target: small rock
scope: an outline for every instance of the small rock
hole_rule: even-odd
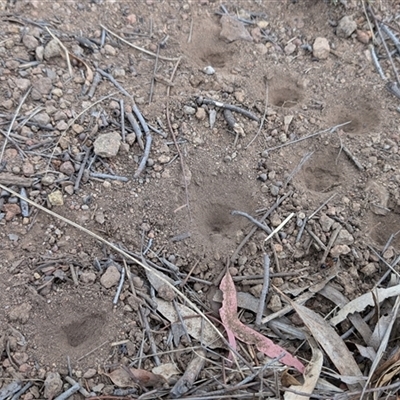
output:
[[[281,218],[275,213],[276,214],[273,214],[270,218],[270,222],[273,227],[275,227],[279,226],[282,222]]]
[[[394,254],[394,250],[392,246],[391,246],[384,252],[383,257],[386,260],[391,260],[389,259],[393,258]]]
[[[45,95],[49,94],[53,86],[52,83],[51,79],[47,77],[43,77],[34,82],[33,84],[33,88],[37,90],[40,94]]]
[[[132,132],[132,133],[127,134],[126,137],[126,142],[131,146],[135,143],[136,139],[136,134]]]
[[[94,272],[86,271],[80,275],[80,279],[83,283],[87,284],[91,284],[95,282],[96,280],[96,275]]]
[[[313,45],[313,56],[319,59],[326,59],[329,57],[330,51],[330,47],[329,43],[327,39],[322,37],[317,37]]]
[[[10,110],[14,107],[14,103],[12,99],[8,99],[8,100],[3,101],[3,106],[6,110]]]
[[[344,38],[348,38],[357,28],[357,23],[353,20],[351,16],[344,16],[339,22],[336,31],[337,36]]]
[[[59,45],[57,40],[53,39],[49,41],[49,43],[45,46],[44,51],[44,57],[46,60],[50,60],[50,59],[58,56],[61,55],[61,49]]]
[[[34,50],[39,46],[39,42],[34,36],[27,34],[26,36],[25,34],[22,40],[23,43],[28,50]]]
[[[197,110],[195,115],[198,120],[202,121],[206,119],[207,115],[206,110],[204,108],[200,107]]]
[[[107,43],[104,47],[104,50],[107,55],[115,56],[116,54],[116,49],[112,46],[108,44]]]
[[[12,322],[21,322],[19,323],[24,324],[29,321],[30,312],[32,308],[32,306],[28,303],[23,303],[11,310],[9,314],[9,317]]]
[[[109,132],[111,133],[102,134],[98,136],[94,143],[94,153],[101,157],[112,157],[116,156],[120,147],[121,142],[121,138],[118,132]]]
[[[289,55],[293,54],[296,50],[296,45],[292,42],[291,42],[285,46],[284,50],[287,55]]]
[[[9,236],[8,237],[10,241],[17,242],[19,240],[19,236],[16,234],[11,233],[7,235]]]
[[[279,135],[279,138],[278,138],[281,143],[286,143],[288,139],[287,135],[284,133],[283,133]]]
[[[262,182],[266,182],[268,178],[267,174],[263,173],[264,174],[260,174],[259,178]]]
[[[368,44],[371,38],[370,32],[359,30],[356,31],[357,36],[357,40],[364,44]]]
[[[279,187],[275,185],[271,185],[270,188],[271,195],[276,196],[278,196],[279,192]]]
[[[126,73],[124,68],[115,68],[113,71],[112,76],[113,74],[114,78],[120,78],[125,77]]]
[[[94,377],[95,376],[97,372],[96,369],[92,368],[88,369],[83,375],[84,380],[85,379],[89,379]]]
[[[103,211],[100,210],[95,213],[95,218],[96,222],[98,222],[100,224],[104,224],[105,220],[105,216]]]
[[[49,194],[48,193],[48,197],[49,203],[53,206],[61,206],[64,204],[63,195],[61,191],[59,190],[57,190],[53,192]]]
[[[322,214],[319,221],[323,232],[329,232],[331,228],[335,221],[327,216],[326,214]]]
[[[248,259],[246,256],[240,256],[238,260],[238,264],[239,266],[243,266],[247,263]]]
[[[188,106],[184,106],[183,108],[183,112],[187,115],[194,115],[196,113],[196,109],[194,107]]]
[[[74,186],[72,184],[68,184],[69,185],[65,185],[63,188],[66,194],[70,195],[71,197],[74,193]]]
[[[243,23],[232,17],[227,15],[223,15],[220,20],[222,28],[220,33],[220,37],[225,40],[229,43],[238,40],[243,40],[251,42],[253,39],[250,34],[245,27]]]
[[[21,214],[21,210],[18,204],[9,204],[9,203],[3,205],[3,210],[6,214],[5,219],[6,221],[10,221],[17,215]]]
[[[58,110],[53,116],[54,121],[67,120],[67,116],[65,112],[60,110]]]
[[[22,169],[24,176],[28,176],[26,177],[33,175],[35,171],[34,169],[34,165],[31,163],[27,161],[25,161],[22,167]]]
[[[282,308],[282,303],[279,295],[277,294],[273,294],[268,304],[268,309],[269,309],[273,312],[277,312],[281,310]]]
[[[36,60],[41,62],[42,60],[43,62],[44,56],[44,47],[42,46],[38,46],[35,50]]]
[[[361,271],[364,275],[369,276],[371,276],[375,274],[377,270],[377,266],[376,263],[372,262],[370,262],[361,269]]]
[[[235,99],[240,103],[243,103],[245,99],[245,95],[243,91],[239,90],[241,91],[235,91],[234,94]]]
[[[63,382],[58,372],[49,372],[46,377],[44,384],[45,389],[44,390],[44,397],[47,399],[54,399],[57,395],[61,393],[63,386]]]
[[[62,120],[60,121],[59,121],[55,127],[58,131],[65,131],[68,127],[68,123],[67,125],[66,121]]]
[[[63,163],[62,163],[59,168],[60,172],[64,173],[64,174],[69,176],[74,174],[75,173],[75,169],[74,166],[71,161],[67,161]]]
[[[28,79],[20,78],[19,79],[15,79],[15,83],[17,88],[23,92],[24,92],[30,87],[31,83],[32,82]]]
[[[340,256],[341,255],[347,254],[352,250],[346,245],[334,245],[330,251],[330,255],[335,258]]]
[[[206,66],[203,70],[203,72],[207,75],[211,75],[215,74],[216,71],[215,70],[212,66]]]
[[[72,129],[76,134],[79,134],[83,132],[85,128],[81,125],[77,124],[73,124]]]
[[[161,164],[165,164],[168,163],[171,159],[171,157],[167,155],[162,155],[158,158],[158,162]]]
[[[346,229],[342,229],[339,233],[336,240],[334,244],[337,245],[350,245],[354,243],[354,238]]]
[[[52,175],[44,175],[46,176],[42,177],[41,182],[44,186],[48,186],[52,185],[55,181],[55,177]]]
[[[110,265],[100,279],[100,284],[101,282],[102,286],[108,289],[112,287],[117,285],[120,279],[120,273],[115,265]]]
[[[40,125],[45,126],[50,123],[50,117],[46,112],[42,112],[37,114],[32,118],[32,120]]]

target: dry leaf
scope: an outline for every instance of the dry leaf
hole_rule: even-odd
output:
[[[285,370],[280,377],[282,386],[286,387],[295,386],[301,386],[301,384],[294,376],[290,375],[289,370]]]
[[[218,334],[208,321],[203,321],[201,316],[187,306],[181,304],[177,304],[177,307],[186,326],[187,331],[189,335],[203,343],[204,345],[213,349],[218,347],[222,347],[222,342]],[[179,322],[180,320],[172,303],[156,297],[157,310],[172,323]]]
[[[161,376],[167,381],[172,377],[170,376],[178,375],[181,373],[180,372],[174,363],[166,363],[160,365],[153,368],[152,371],[155,375],[159,375]]]
[[[332,325],[336,325],[346,319],[347,315],[356,312],[360,312],[364,310],[368,306],[375,306],[374,296],[376,298],[378,303],[380,303],[387,298],[400,295],[400,285],[397,285],[389,288],[379,288],[374,290],[374,293],[370,292],[364,294],[355,299],[343,306],[336,316],[331,319],[330,322]]]
[[[227,332],[229,341],[234,341],[234,337],[246,343],[255,345],[257,349],[271,358],[275,358],[285,354],[279,361],[302,372],[304,371],[304,366],[298,359],[294,357],[281,347],[272,342],[271,340],[260,333],[248,327],[239,321],[237,314],[237,298],[235,285],[229,272],[227,272],[221,282],[220,287],[224,295],[222,306],[220,312],[221,320]]]
[[[164,378],[151,372],[141,369],[129,368],[125,367],[120,367],[110,373],[105,373],[104,375],[108,376],[116,386],[121,387],[135,387],[139,386],[144,387],[158,387],[162,386],[165,382]]]
[[[357,364],[344,342],[335,331],[321,316],[304,306],[291,302],[293,307],[310,331],[313,336],[323,348],[333,363],[339,371],[341,375],[352,377],[360,377],[362,379],[363,375],[360,370]]]
[[[313,340],[309,342],[312,348],[312,358],[309,364],[306,368],[304,375],[304,381],[303,385],[299,386],[289,387],[299,392],[312,394],[317,384],[319,377],[321,373],[323,362],[323,355],[321,351],[314,345],[311,343],[315,341]],[[284,395],[284,400],[305,400],[310,397],[296,394],[292,392],[287,391]]]

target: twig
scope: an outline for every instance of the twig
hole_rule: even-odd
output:
[[[197,100],[197,104],[200,105],[204,104],[208,105],[212,105],[223,109],[227,109],[231,111],[237,112],[242,114],[248,118],[254,120],[258,122],[260,120],[257,116],[250,112],[244,109],[237,106],[221,102],[206,98],[198,97]]]
[[[152,101],[154,87],[155,79],[155,75],[157,71],[158,65],[159,56],[160,50],[160,44],[158,44],[157,49],[156,57],[154,66],[153,75],[151,80],[151,84],[150,89],[149,99],[148,103],[150,104]]]
[[[128,182],[129,179],[126,177],[116,175],[106,174],[102,173],[90,172],[89,176],[95,178],[102,179],[106,179],[115,180],[123,182]]]
[[[55,398],[54,400],[66,400],[79,390],[81,387],[80,383],[77,382],[67,390],[60,395]]]
[[[64,45],[50,30],[47,26],[45,28],[50,35],[51,35],[53,39],[57,41],[57,42],[64,51],[65,52],[65,56],[67,61],[68,69],[70,77],[74,76],[73,75],[73,72],[72,67],[70,62],[69,53],[68,49],[64,46]]]
[[[362,165],[346,146],[343,145],[342,148],[343,151],[355,165],[359,170],[363,171],[364,169],[364,167]]]
[[[80,386],[79,392],[85,397],[89,397],[94,394],[93,393],[89,393],[85,388],[81,387]],[[69,384],[73,385],[77,384],[77,382],[69,376],[65,376],[64,378]]]
[[[368,10],[372,16],[375,22],[376,27],[379,35],[382,41],[382,43],[388,56],[390,62],[396,78],[397,83],[400,83],[400,79],[398,73],[387,45],[382,34],[380,27],[380,25],[373,11],[371,6],[368,6]]]
[[[305,154],[299,163],[293,170],[285,181],[284,185],[283,186],[285,189],[288,184],[300,170],[302,167],[314,153],[314,151],[313,151]]]
[[[286,217],[284,221],[270,233],[268,237],[264,239],[264,243],[266,242],[279,232],[290,220],[291,219],[292,219],[295,214],[295,213],[292,212],[288,217]]]
[[[120,113],[121,129],[122,139],[125,144],[126,141],[126,136],[125,121],[125,117],[124,100],[122,99],[120,99]]]
[[[180,397],[188,391],[193,385],[202,369],[203,369],[207,354],[206,350],[202,349],[195,353],[195,357],[191,361],[187,367],[185,373],[179,379],[171,390],[170,394],[174,398]]]
[[[231,213],[231,215],[239,215],[245,217],[254,224],[261,229],[270,234],[272,231],[268,226],[263,224],[248,214],[244,212],[233,210]]]
[[[116,80],[112,75],[99,68],[96,68],[96,71],[100,73],[103,77],[107,78],[111,83],[113,83],[116,88],[122,93],[126,96],[131,99],[133,99],[132,95],[129,94]]]
[[[333,133],[339,128],[343,126],[345,126],[351,123],[351,120],[347,122],[343,123],[324,130],[316,132],[307,136],[298,139],[293,141],[284,143],[284,144],[267,149],[267,151],[271,151],[275,150],[294,144],[298,143],[305,140],[309,139],[327,132],[332,133]]]
[[[5,139],[0,156],[0,161],[1,163],[4,153],[7,143],[8,140],[15,121],[19,113],[21,108],[30,92],[32,88],[33,87],[30,87],[25,94],[21,100],[19,104],[7,131],[6,139]]]
[[[192,17],[190,26],[189,35],[187,41],[187,43],[191,43],[193,31],[194,20]]]
[[[33,384],[33,382],[27,382],[20,390],[11,397],[11,400],[18,400],[22,394],[24,394]],[[1,396],[1,392],[0,394]]]
[[[146,334],[149,340],[151,350],[152,350],[154,362],[158,367],[161,363],[157,353],[158,353],[156,345],[146,316],[144,311],[144,307],[143,306],[139,306],[140,315],[141,315],[145,329]]]
[[[86,153],[81,165],[80,166],[76,180],[74,186],[74,191],[76,194],[79,189],[80,182],[82,178],[85,168],[86,165],[91,152],[91,148],[87,148],[86,151]]]
[[[268,109],[268,94],[269,92],[267,83],[266,82],[265,89],[265,106],[263,116],[262,116],[260,124],[256,134],[252,140],[246,145],[245,149],[246,149],[256,140],[260,133],[263,127],[266,117]]]
[[[102,29],[100,43],[100,48],[104,47],[106,38],[106,31],[103,27]]]
[[[239,253],[243,247],[256,231],[258,227],[253,227],[251,230],[242,241],[237,248],[232,256],[231,257],[229,262],[234,263]],[[276,210],[282,202],[292,194],[292,192],[289,192],[276,201],[272,207],[267,211],[259,221],[261,223],[265,221],[272,213],[272,212]]]
[[[106,28],[104,25],[100,24],[101,27],[124,43],[133,48],[144,53],[152,56],[154,57],[158,56],[156,54],[150,51],[144,49],[129,42],[110,30],[111,29]],[[162,56],[159,56],[159,59],[167,61],[176,61],[180,58],[170,58]]]
[[[342,229],[342,227],[343,226],[339,225],[334,232],[333,232],[328,244],[329,245],[327,245],[322,258],[320,262],[320,265],[324,264],[327,257],[331,249],[339,234]]]
[[[369,47],[372,60],[375,67],[382,80],[386,81],[387,79],[383,70],[379,62],[378,58],[376,54],[375,49],[373,44],[370,44]]]
[[[114,298],[113,301],[114,306],[118,305],[117,304],[121,293],[125,278],[125,268],[122,268],[122,270],[119,284]]]
[[[400,42],[395,35],[390,29],[388,26],[382,23],[381,24],[381,28],[384,33],[391,39],[394,44],[396,48],[398,53],[400,54]]]
[[[88,94],[88,98],[90,99],[93,97],[97,87],[100,82],[101,82],[102,78],[101,74],[97,71],[96,72],[93,81]]]
[[[165,139],[169,136],[165,133],[161,131],[153,126],[149,124],[148,125],[149,129],[163,137]]]
[[[109,340],[107,340],[105,341],[101,344],[84,355],[82,356],[77,360],[78,362],[95,352],[105,345],[109,343]],[[72,222],[71,220],[70,222]]]
[[[29,206],[25,199],[20,198],[20,203],[21,213],[23,217],[29,217]],[[20,190],[20,193],[21,197],[26,198],[27,197],[27,193],[24,187],[23,186]]]
[[[136,120],[132,112],[127,110],[129,110],[128,106],[127,109],[125,112],[126,116],[132,127],[136,135],[136,139],[142,151],[143,149],[144,151],[143,135],[140,129],[139,125]]]
[[[264,277],[262,290],[260,295],[258,311],[257,312],[255,324],[260,327],[265,307],[265,303],[269,288],[269,284],[270,278],[269,276],[270,272],[270,259],[268,255],[264,253]]]
[[[134,175],[134,178],[138,178],[145,168],[147,161],[149,157],[151,148],[152,140],[153,139],[150,133],[147,133],[146,136],[146,143],[143,156],[141,161]]]

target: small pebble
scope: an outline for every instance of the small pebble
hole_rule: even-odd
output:
[[[206,66],[203,70],[203,72],[207,75],[213,75],[215,73],[215,69],[211,66]]]

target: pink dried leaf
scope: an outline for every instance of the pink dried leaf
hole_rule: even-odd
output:
[[[271,358],[275,358],[285,354],[280,360],[284,364],[296,368],[299,372],[303,373],[305,368],[303,364],[297,359],[280,346],[275,344],[271,340],[260,333],[248,327],[239,321],[237,314],[237,298],[235,285],[229,272],[227,272],[221,282],[220,288],[223,293],[223,300],[220,312],[221,320],[228,334],[228,336],[233,335],[238,339],[248,344],[252,344],[256,346],[258,350],[262,352]]]

